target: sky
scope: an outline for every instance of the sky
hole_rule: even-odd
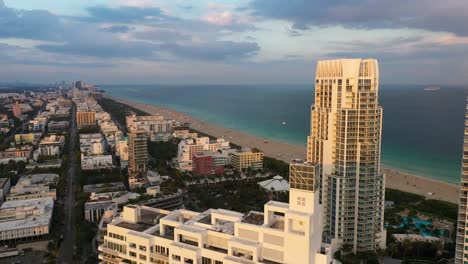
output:
[[[302,84],[313,83],[316,60],[342,58],[374,58],[379,59],[381,82],[395,84],[468,85],[468,1],[456,0],[228,0],[220,1],[202,0],[0,0],[0,82],[23,82],[46,83],[84,79],[89,83],[106,84],[151,84],[156,83],[179,84]]]

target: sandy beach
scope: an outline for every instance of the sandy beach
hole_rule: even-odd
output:
[[[181,123],[189,123],[191,128],[204,133],[217,137],[223,137],[227,140],[235,144],[245,147],[255,147],[261,149],[267,156],[282,160],[289,162],[294,158],[304,159],[306,155],[306,151],[305,147],[267,139],[217,125],[204,122],[198,119],[183,113],[167,108],[135,102],[118,98],[108,97],[114,100],[131,106],[151,114],[158,114],[177,121]],[[456,185],[443,182],[424,177],[408,174],[389,168],[382,168],[386,175],[386,187],[423,195],[430,199],[435,199],[442,200],[454,203],[458,203],[458,188]]]

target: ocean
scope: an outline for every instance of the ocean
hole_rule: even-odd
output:
[[[314,99],[314,85],[113,85],[102,85],[100,88],[106,91],[109,95],[148,104],[158,105],[186,113],[207,122],[213,123],[266,138],[305,146],[310,129],[310,107]],[[380,105],[384,108],[382,150],[382,165],[402,171],[451,183],[458,183],[460,175],[465,110],[468,87],[442,86],[440,90],[426,91],[422,85],[380,85]]]

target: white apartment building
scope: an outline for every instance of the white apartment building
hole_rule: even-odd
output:
[[[51,135],[49,136],[44,138],[40,141],[39,146],[39,154],[42,156],[60,156],[61,154],[62,149],[65,143],[65,137],[63,136]]]
[[[99,222],[102,216],[106,211],[111,210],[118,207],[118,205],[127,203],[131,199],[136,199],[141,196],[137,193],[133,193],[125,191],[119,191],[115,192],[97,193],[92,193],[89,199],[89,201],[84,204],[85,216],[85,220],[92,222]]]
[[[386,231],[384,227],[384,206],[385,176],[380,170],[381,137],[382,129],[382,108],[378,105],[379,73],[378,62],[374,59],[338,59],[340,60],[319,61],[316,68],[315,103],[311,110],[311,133],[308,139],[307,161],[316,163],[320,165],[321,186],[323,210],[323,235],[325,243],[336,243],[350,245],[353,252],[375,251],[386,247]]]
[[[201,213],[181,209],[173,211],[169,211],[142,206],[131,205],[124,207],[123,213],[107,225],[107,234],[104,238],[104,243],[98,247],[100,263],[120,263],[124,262],[139,263],[191,263],[195,264],[266,263],[281,263],[296,264],[315,263],[320,264],[333,262],[332,257],[333,248],[329,246],[323,246],[321,241],[322,231],[320,225],[321,219],[318,186],[318,167],[313,164],[301,164],[308,167],[307,173],[295,173],[296,182],[304,182],[306,185],[291,185],[290,204],[272,201],[265,204],[263,212],[252,211],[246,214],[222,209],[210,209]]]
[[[52,198],[43,198],[39,199],[25,200],[4,202],[0,208],[0,241],[14,240],[28,238],[39,238],[48,234],[50,230],[54,201]]]
[[[99,133],[91,133],[89,134],[81,134],[79,135],[80,139],[80,151],[85,154],[88,155],[95,155],[104,154],[106,150],[106,142],[103,136]]]
[[[190,171],[192,170],[192,159],[194,154],[199,154],[205,151],[212,151],[225,150],[230,149],[230,143],[223,138],[219,138],[216,140],[210,140],[209,137],[199,137],[201,138],[190,139],[186,139],[181,141],[178,146],[178,154],[177,159],[180,169]]]
[[[59,176],[58,174],[35,174],[33,175],[28,175],[21,177],[18,181],[16,185],[11,188],[9,193],[6,198],[7,201],[12,201],[33,199],[44,198],[51,198],[56,199],[56,189],[50,187],[57,183]]]
[[[81,154],[81,166],[82,170],[89,170],[104,169],[108,169],[113,167],[113,164],[112,155],[89,155],[89,156]]]

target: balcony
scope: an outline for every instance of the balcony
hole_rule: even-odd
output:
[[[153,252],[155,253],[150,253],[150,257],[152,257],[156,259],[157,260],[168,262],[169,262],[169,256],[164,254]]]

